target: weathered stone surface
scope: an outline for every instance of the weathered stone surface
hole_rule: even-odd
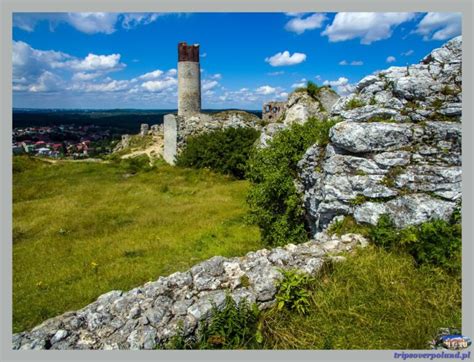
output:
[[[332,109],[331,115],[340,117],[342,121],[330,129],[330,142],[324,151],[316,145],[309,148],[298,165],[299,171],[298,190],[302,192],[307,219],[314,233],[324,230],[334,219],[344,215],[354,215],[357,221],[375,224],[381,214],[388,213],[399,227],[423,222],[435,218],[447,219],[461,199],[462,98],[461,77],[462,43],[461,36],[453,39],[423,59],[421,63],[403,67],[392,67],[364,78],[356,85],[355,92],[339,99]],[[354,104],[362,105],[354,108]]]
[[[112,291],[101,296],[93,303],[76,312],[69,312],[46,321],[29,332],[16,333],[12,337],[12,349],[154,349],[159,344],[164,343],[177,333],[179,324],[186,336],[197,333],[199,325],[209,316],[213,306],[222,307],[227,293],[238,303],[245,299],[250,303],[256,302],[260,310],[274,306],[277,281],[282,277],[279,269],[295,268],[313,274],[321,268],[327,252],[333,254],[342,251],[350,251],[358,245],[364,246],[368,243],[361,235],[350,234],[332,237],[320,232],[315,240],[299,245],[289,245],[271,250],[264,249],[248,253],[245,257],[227,258],[217,256],[196,265],[188,271],[175,273],[126,292]],[[243,286],[242,279],[244,275],[248,281]]]
[[[354,216],[357,222],[364,223],[369,223],[375,225],[382,214],[388,214],[398,228],[402,228],[411,225],[416,225],[434,219],[439,219],[448,220],[457,204],[450,202],[431,197],[425,194],[413,194],[396,198],[385,203],[378,203],[368,202],[357,207],[354,212]]]

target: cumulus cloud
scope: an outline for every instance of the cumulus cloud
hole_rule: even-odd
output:
[[[123,28],[128,29],[134,28],[140,25],[146,25],[151,23],[157,20],[159,16],[163,16],[165,14],[155,13],[127,13],[122,15],[122,20],[121,24]]]
[[[177,81],[176,77],[177,71],[173,68],[166,71],[158,69],[152,71],[131,79],[115,80],[106,75],[111,72],[122,69],[126,66],[120,62],[120,54],[100,55],[90,53],[85,58],[80,58],[64,53],[51,50],[42,50],[34,49],[28,43],[14,41],[12,58],[13,70],[13,91],[18,92],[28,92],[35,93],[61,91],[79,95],[91,93],[107,93],[116,94],[120,92],[136,96],[141,101],[154,98],[146,94],[155,93],[162,95],[167,101],[171,101],[176,93]]]
[[[268,95],[276,93],[277,89],[268,85],[264,85],[256,89],[257,94]]]
[[[29,85],[28,90],[31,92],[49,92],[58,91],[61,87],[63,81],[60,77],[53,73],[48,71],[44,71],[36,80],[35,82]]]
[[[409,56],[413,54],[414,52],[415,51],[411,49],[405,52],[402,52],[401,55],[404,56]]]
[[[98,55],[90,53],[83,59],[73,59],[68,61],[63,65],[66,67],[70,67],[71,69],[83,71],[108,71],[119,70],[125,67],[126,64],[120,63],[121,54],[102,55]]]
[[[350,81],[345,77],[340,77],[336,80],[330,81],[329,80],[325,80],[322,85],[328,85],[332,87],[336,88],[336,92],[340,95],[344,96],[350,93],[355,90],[355,85],[348,82]]]
[[[126,29],[130,29],[142,25],[146,25],[156,21],[159,16],[164,15],[159,13],[117,13],[95,12],[69,12],[67,13],[15,13],[13,17],[13,26],[17,27],[26,31],[32,32],[39,22],[45,21],[49,22],[50,30],[54,31],[58,24],[65,23],[79,31],[88,34],[94,34],[98,33],[113,34],[117,29],[117,25]]]
[[[415,32],[423,36],[423,40],[445,40],[460,35],[462,31],[462,13],[443,13],[431,12],[426,14],[417,26]]]
[[[220,84],[215,80],[204,80],[202,83],[202,89],[203,91],[207,91],[212,89],[218,86]]]
[[[102,74],[98,72],[94,73],[90,73],[78,72],[80,73],[76,73],[72,76],[72,80],[79,81],[86,81],[94,79],[101,76]]]
[[[338,63],[339,65],[343,65],[360,66],[364,64],[363,61],[357,60],[356,62],[356,60],[349,62],[347,60],[343,60]]]
[[[143,80],[149,80],[156,79],[163,75],[163,71],[158,69],[151,72],[149,72],[139,76],[138,79]]]
[[[396,61],[396,58],[393,56],[389,56],[386,58],[386,62],[388,63],[392,63]]]
[[[295,17],[290,20],[286,23],[285,28],[287,31],[294,32],[298,34],[301,34],[307,30],[311,30],[321,28],[324,22],[327,18],[326,15],[318,13],[313,14],[306,17],[303,17],[304,14],[299,13],[295,13]]]
[[[153,92],[161,92],[167,89],[175,87],[177,84],[177,80],[174,78],[167,78],[163,79],[144,82],[141,86],[148,91]]]
[[[302,53],[298,53],[296,52],[291,55],[290,55],[289,51],[283,51],[285,52],[280,52],[270,57],[265,58],[265,61],[274,67],[280,66],[284,66],[295,65],[304,62],[306,59],[306,54]]]
[[[338,12],[334,18],[333,22],[325,28],[325,30],[320,34],[328,36],[330,42],[337,42],[360,38],[361,44],[370,44],[373,42],[389,38],[392,34],[394,28],[400,24],[415,19],[416,13],[385,13],[363,12]]]
[[[304,78],[302,79],[298,82],[291,85],[292,88],[298,88],[305,87],[306,85],[307,80],[308,79]]]

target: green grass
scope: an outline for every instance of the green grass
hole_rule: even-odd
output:
[[[272,310],[265,313],[261,322],[265,348],[278,349],[424,349],[428,348],[427,342],[435,337],[438,327],[461,327],[461,287],[459,279],[433,267],[415,267],[413,259],[407,254],[390,253],[371,246],[347,257],[347,261],[326,266],[310,287],[310,304],[308,312],[304,315],[286,310]]]
[[[15,157],[13,183],[13,328],[15,332],[31,328],[47,318],[82,307],[93,301],[101,294],[114,289],[127,290],[163,275],[185,270],[198,262],[216,255],[235,256],[262,248],[258,228],[244,222],[247,209],[245,198],[249,185],[247,181],[235,181],[225,176],[214,174],[207,170],[193,170],[160,165],[156,169],[131,175],[117,164],[64,162],[49,164],[24,157]]]

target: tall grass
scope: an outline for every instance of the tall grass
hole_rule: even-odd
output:
[[[391,253],[375,247],[369,247],[347,257],[347,261],[327,266],[310,287],[310,305],[305,315],[285,310],[273,310],[264,314],[262,322],[265,348],[280,349],[426,349],[430,340],[434,338],[439,327],[461,327],[461,290],[460,279],[432,266],[424,266],[417,268],[411,255]]]
[[[15,332],[31,328],[42,321],[66,311],[80,308],[91,302],[101,294],[114,289],[126,290],[175,271],[184,270],[196,263],[215,255],[236,256],[262,247],[258,228],[243,222],[247,211],[245,199],[249,182],[235,180],[203,170],[184,169],[161,165],[147,172],[128,173],[121,165],[66,162],[48,164],[23,157],[14,157],[13,196],[13,328]]]

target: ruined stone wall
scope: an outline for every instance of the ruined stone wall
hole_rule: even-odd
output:
[[[326,259],[341,251],[350,251],[359,245],[364,246],[368,243],[362,236],[354,234],[330,237],[322,232],[315,240],[299,245],[288,244],[284,248],[264,249],[249,253],[243,257],[227,258],[217,256],[198,264],[186,271],[172,274],[128,291],[112,291],[101,296],[93,303],[79,310],[70,312],[47,320],[30,331],[14,334],[12,338],[12,349],[153,349],[167,341],[178,332],[178,326],[182,323],[184,335],[193,337],[199,330],[199,325],[209,317],[214,302],[217,307],[222,307],[227,293],[238,303],[245,298],[250,303],[256,303],[261,310],[274,306],[277,282],[282,278],[279,269],[296,269],[312,274],[316,273],[321,267]],[[243,283],[243,276],[247,282]]]
[[[262,112],[262,117],[263,121],[270,122],[275,122],[281,118],[285,113],[286,107],[286,102],[268,102],[263,105]]]
[[[164,160],[170,164],[174,164],[175,158],[184,147],[188,138],[206,132],[233,127],[233,128],[242,127],[250,127],[261,130],[261,119],[254,115],[248,112],[234,110],[236,111],[226,111],[213,114],[207,114],[201,113],[188,116],[183,116],[171,114],[165,115],[164,140]]]

